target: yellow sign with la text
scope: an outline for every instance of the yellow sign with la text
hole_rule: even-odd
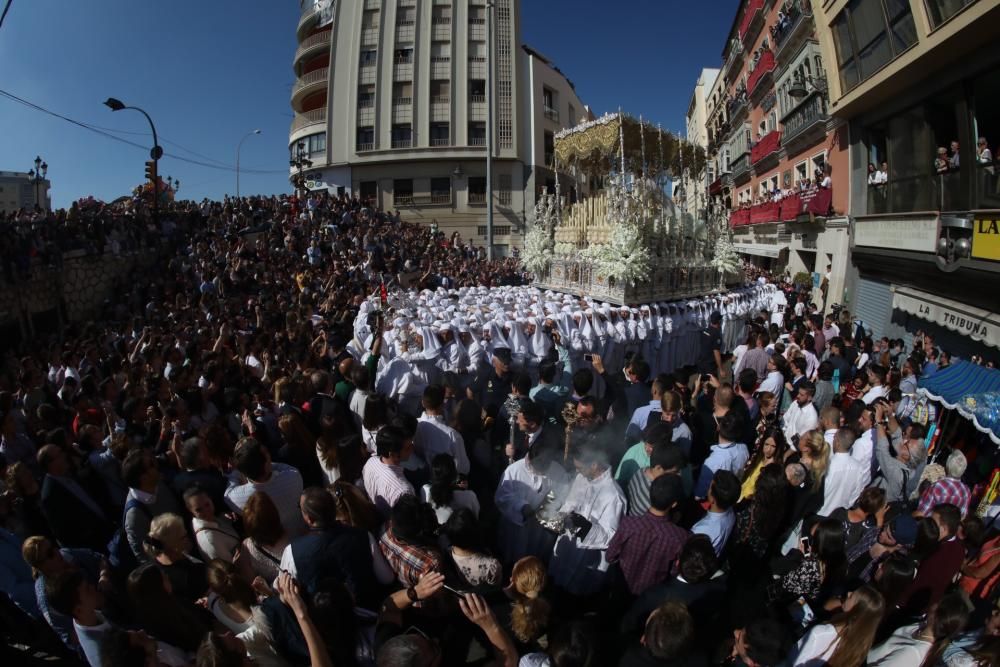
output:
[[[974,226],[972,256],[979,259],[1000,260],[1000,217],[993,219],[975,219]]]

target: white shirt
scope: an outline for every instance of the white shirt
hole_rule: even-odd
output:
[[[784,384],[784,379],[782,375],[779,371],[770,371],[757,390],[760,392],[766,391],[772,393],[775,397],[780,399]]]
[[[241,540],[232,524],[227,520],[221,517],[214,521],[206,521],[193,516],[191,521],[198,549],[206,562],[218,558],[228,562],[232,562],[235,551],[241,545]]]
[[[878,398],[885,397],[888,393],[888,389],[883,385],[878,385],[871,388],[862,398],[863,402],[867,405],[869,405]]]
[[[825,479],[824,490],[824,502],[822,507],[817,511],[820,516],[828,516],[834,511],[840,508],[849,508],[855,503],[867,484],[871,472],[849,454],[845,453],[833,453]]]
[[[921,664],[932,645],[932,642],[912,637],[919,627],[918,623],[898,628],[886,641],[870,650],[867,657],[867,663],[869,667],[911,667]]]
[[[480,507],[477,496],[473,491],[461,489],[454,490],[452,499],[449,505],[442,506],[438,506],[431,500],[431,488],[430,484],[425,484],[421,490],[422,500],[434,509],[439,525],[443,525],[450,517],[456,508],[463,507],[469,509],[478,518]]]
[[[557,496],[570,484],[564,469],[555,462],[550,463],[544,475],[538,473],[534,468],[530,467],[527,458],[523,458],[507,466],[495,493],[494,499],[497,507],[503,517],[517,526],[522,526],[524,522],[522,509],[526,504],[533,512],[541,506],[550,490],[555,490]]]
[[[419,419],[414,441],[415,450],[421,453],[429,467],[432,462],[433,458],[439,454],[448,454],[454,458],[457,471],[461,475],[468,475],[470,468],[470,463],[465,448],[463,438],[457,431],[446,424],[443,417],[438,415],[429,415],[425,413]]]
[[[857,438],[852,446],[850,455],[864,467],[863,479],[866,487],[871,480],[871,460],[874,453],[874,429],[871,429]]]
[[[805,433],[818,427],[818,416],[814,406],[811,401],[804,406],[800,405],[797,400],[793,400],[786,411],[783,418],[783,434],[790,445],[793,441],[794,436],[800,436]]]
[[[834,443],[834,437],[838,429],[829,429],[824,432],[824,439],[828,445],[832,448]]]
[[[364,465],[362,472],[363,487],[369,498],[376,506],[382,516],[387,518],[393,505],[399,497],[406,494],[415,495],[413,487],[405,477],[401,466],[383,463],[379,457],[373,455]]]
[[[807,634],[800,639],[789,659],[789,664],[793,667],[815,667],[826,664],[832,656],[839,642],[836,627],[830,624],[821,624],[812,627]]]
[[[242,514],[243,508],[251,496],[258,491],[266,492],[276,506],[283,525],[291,538],[305,533],[305,526],[299,506],[299,502],[303,487],[302,477],[295,467],[280,463],[272,463],[272,474],[268,480],[260,483],[249,481],[228,487],[224,495],[231,508],[238,514]]]
[[[733,511],[730,509],[720,513],[710,511],[691,528],[692,534],[701,534],[709,537],[717,555],[721,555],[730,536],[735,523],[735,516]]]

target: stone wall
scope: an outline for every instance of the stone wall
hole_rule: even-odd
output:
[[[44,336],[57,332],[49,330],[39,331],[36,324],[43,320],[47,323],[42,328],[49,329],[54,318],[57,325],[89,319],[99,312],[104,301],[111,296],[114,279],[127,277],[133,270],[152,263],[155,255],[152,250],[113,254],[108,253],[101,255],[85,254],[81,251],[68,252],[63,256],[61,269],[33,262],[29,278],[13,285],[6,283],[0,284],[0,327],[7,332],[19,332],[22,340],[37,336]],[[38,314],[48,314],[47,318],[38,318]]]

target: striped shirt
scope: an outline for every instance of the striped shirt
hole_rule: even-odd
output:
[[[647,513],[650,506],[650,494],[651,482],[646,475],[644,469],[639,469],[629,480],[626,493],[628,502],[628,516],[641,516]]]
[[[400,497],[407,494],[416,495],[412,485],[405,477],[401,466],[383,463],[379,457],[375,456],[368,459],[363,468],[362,477],[364,489],[369,498],[373,502],[383,518],[388,518],[392,507]]]

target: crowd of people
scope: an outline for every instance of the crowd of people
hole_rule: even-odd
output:
[[[13,664],[166,665],[376,665],[380,667],[482,664],[561,667],[615,665],[875,666],[993,665],[1000,661],[1000,539],[997,527],[978,515],[965,455],[942,441],[927,455],[934,410],[916,397],[916,378],[948,363],[927,334],[910,349],[855,331],[848,314],[824,317],[806,296],[774,286],[764,272],[740,291],[698,300],[627,308],[535,289],[515,259],[487,261],[475,245],[399,219],[354,198],[319,196],[170,204],[155,226],[140,202],[126,201],[88,213],[91,220],[117,216],[153,231],[159,260],[120,285],[97,320],[5,352],[0,371],[0,575],[5,644]]]

